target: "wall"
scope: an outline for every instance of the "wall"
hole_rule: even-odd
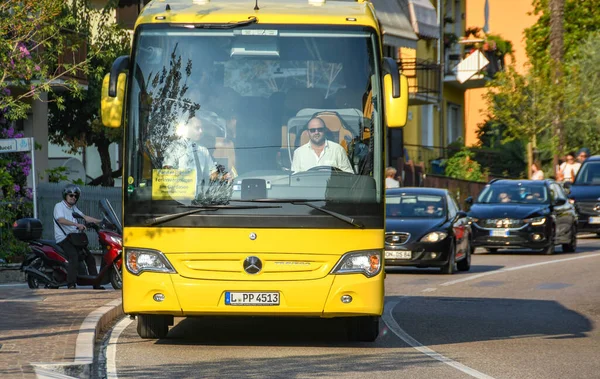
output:
[[[499,35],[513,43],[513,49],[515,53],[515,66],[518,72],[522,73],[526,71],[527,56],[525,50],[524,30],[534,24],[537,20],[537,16],[527,14],[533,10],[530,0],[489,0],[489,33]],[[483,97],[488,90],[485,88],[467,90],[465,94],[465,117],[466,134],[465,143],[470,146],[479,144],[476,134],[479,124],[485,122],[487,105]],[[483,27],[485,22],[484,17],[484,10],[485,0],[467,0],[466,27]],[[510,64],[510,59],[505,63]]]

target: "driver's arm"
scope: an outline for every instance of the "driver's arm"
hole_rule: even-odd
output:
[[[344,148],[340,146],[340,148],[336,153],[337,157],[336,158],[337,169],[338,168],[343,171],[351,173],[355,173],[350,163],[350,161]]]

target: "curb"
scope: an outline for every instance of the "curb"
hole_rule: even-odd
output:
[[[90,378],[92,373],[92,368],[94,361],[94,351],[96,336],[108,325],[115,319],[124,315],[122,305],[122,299],[117,299],[97,309],[89,314],[81,324],[76,342],[76,348],[74,362],[44,363],[31,363],[38,379],[45,379]]]

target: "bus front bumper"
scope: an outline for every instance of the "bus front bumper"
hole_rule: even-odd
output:
[[[320,279],[291,281],[249,281],[245,282],[189,279],[176,274],[146,273],[136,276],[124,272],[123,306],[125,314],[159,314],[183,317],[215,315],[280,316],[335,317],[377,315],[381,315],[383,310],[384,291],[383,270],[377,276],[368,278],[361,274],[328,275]],[[279,305],[227,305],[225,299],[227,292],[264,293],[279,293]]]

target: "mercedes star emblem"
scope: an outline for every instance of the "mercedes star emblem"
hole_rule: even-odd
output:
[[[258,257],[254,256],[249,256],[244,260],[243,265],[245,271],[249,274],[255,274],[259,273],[262,269],[262,262]]]

